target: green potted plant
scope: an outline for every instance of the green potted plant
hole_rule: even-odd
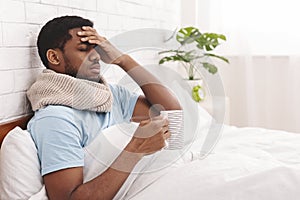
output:
[[[185,69],[187,73],[187,79],[192,80],[196,79],[196,74],[199,72],[196,67],[198,66],[203,67],[208,70],[209,73],[213,74],[217,73],[218,69],[216,65],[212,62],[211,58],[219,59],[227,63],[229,63],[228,59],[222,56],[213,53],[213,51],[216,47],[220,45],[222,40],[226,42],[226,38],[224,35],[215,33],[201,33],[198,28],[194,27],[186,27],[181,29],[174,34],[179,45],[178,49],[173,49],[161,51],[158,53],[161,55],[166,55],[159,60],[159,64],[163,64],[167,62],[179,62]],[[193,99],[198,102],[204,98],[198,95],[198,91],[199,93],[201,88],[200,84],[193,87],[192,95]]]
[[[178,49],[172,49],[158,52],[161,54],[168,54],[159,60],[159,64],[162,64],[166,62],[177,61],[181,62],[185,68],[187,72],[189,81],[195,79],[196,69],[196,64],[199,64],[209,71],[211,74],[215,74],[219,69],[213,64],[209,58],[215,58],[220,59],[228,63],[229,63],[228,59],[222,56],[217,55],[212,52],[215,48],[221,44],[220,40],[226,41],[226,37],[224,35],[215,33],[201,33],[198,28],[192,27],[185,27],[187,28],[182,28],[177,32],[176,37],[177,43],[178,41],[180,45]],[[192,49],[186,49],[187,45],[192,45]]]

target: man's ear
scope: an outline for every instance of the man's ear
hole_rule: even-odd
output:
[[[59,55],[57,51],[53,49],[48,49],[46,53],[47,58],[50,64],[55,65],[59,65],[61,61],[60,62],[60,58]]]

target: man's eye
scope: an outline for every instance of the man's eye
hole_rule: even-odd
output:
[[[83,45],[79,46],[79,49],[78,47],[79,51],[89,51],[95,47],[95,45],[87,44],[88,45]]]
[[[89,49],[87,48],[79,48],[79,51],[87,51]]]

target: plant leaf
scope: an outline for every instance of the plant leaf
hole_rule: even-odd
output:
[[[182,59],[186,62],[190,62],[195,59],[197,58],[197,56],[195,52],[195,50],[192,50],[190,51],[178,54],[178,56],[182,57]]]
[[[183,57],[178,55],[173,55],[175,56],[170,56],[162,57],[164,58],[160,59],[159,64],[162,64],[166,62],[173,61],[173,62],[176,61],[181,61],[186,62]]]
[[[184,27],[186,28],[181,28],[178,32],[176,36],[176,40],[182,45],[184,44],[188,44],[193,42],[198,38],[202,35],[201,34],[198,28],[192,27]]]
[[[210,74],[215,74],[218,70],[216,66],[210,63],[205,62],[203,63],[202,63],[204,68],[208,70],[208,72],[212,73]]]
[[[198,43],[197,46],[200,49],[205,49],[206,51],[210,51],[214,49],[219,45],[220,45],[219,39],[221,40],[225,40],[226,42],[226,38],[225,36],[221,34],[211,33],[203,33],[200,37],[195,40]]]
[[[210,53],[204,53],[205,56],[208,56],[217,58],[222,60],[226,62],[227,63],[229,63],[229,60],[226,58],[225,57]]]
[[[186,51],[180,50],[164,50],[166,51],[162,51],[158,52],[158,54],[171,53],[176,53],[176,54],[180,53],[184,53]]]

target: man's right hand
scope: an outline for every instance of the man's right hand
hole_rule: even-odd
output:
[[[102,61],[108,64],[116,64],[113,62],[123,55],[124,54],[120,51],[113,45],[104,37],[98,34],[96,30],[92,27],[87,26],[83,26],[81,31],[80,31],[76,34],[81,37],[81,41],[83,42],[87,42],[92,45],[95,45],[95,49],[98,53],[100,56]]]

